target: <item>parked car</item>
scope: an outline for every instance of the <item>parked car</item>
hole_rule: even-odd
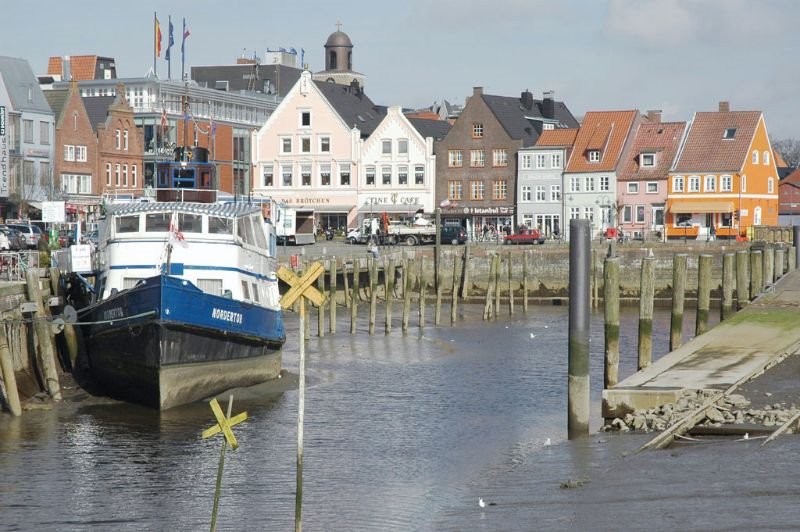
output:
[[[58,238],[58,243],[59,247],[64,248],[71,246],[75,243],[74,237],[74,233],[72,231],[63,229],[59,231]]]
[[[8,230],[4,230],[0,228],[0,251],[7,251],[11,249],[10,242],[8,234]]]
[[[36,249],[42,236],[42,232],[39,226],[27,224],[6,224],[11,228],[18,230],[20,233],[25,247],[32,249]]]
[[[9,245],[9,249],[13,251],[17,251],[25,248],[25,246],[21,233],[17,230],[4,225],[0,225],[0,231],[6,236]]]
[[[522,229],[516,233],[505,236],[504,241],[505,244],[544,244],[545,238],[538,229]]]
[[[453,245],[464,244],[466,243],[468,239],[466,231],[461,226],[442,226],[441,231],[441,243],[449,243]]]

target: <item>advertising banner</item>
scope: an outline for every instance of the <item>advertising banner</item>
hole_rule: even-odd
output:
[[[9,197],[9,178],[10,168],[9,151],[6,121],[6,106],[0,106],[0,197],[5,198]]]

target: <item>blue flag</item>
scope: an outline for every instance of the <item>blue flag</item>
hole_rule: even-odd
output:
[[[168,62],[171,58],[170,49],[174,43],[173,30],[173,25],[171,22],[171,17],[170,15],[168,26],[168,44],[166,49],[165,58]]]

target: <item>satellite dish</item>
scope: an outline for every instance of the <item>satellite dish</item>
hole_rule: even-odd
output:
[[[67,323],[75,323],[78,321],[78,317],[77,312],[74,307],[70,305],[66,305],[63,310],[63,320]]]

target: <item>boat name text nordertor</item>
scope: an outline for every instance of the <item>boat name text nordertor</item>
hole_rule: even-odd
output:
[[[222,309],[214,308],[212,310],[212,318],[227,321],[232,323],[241,324],[243,321],[243,315],[240,313]]]

